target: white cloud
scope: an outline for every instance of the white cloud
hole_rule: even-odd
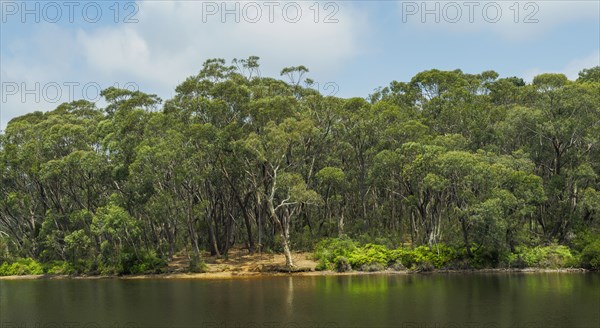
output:
[[[295,8],[288,8],[287,13],[282,10],[286,2],[281,2],[273,11],[273,24],[269,20],[269,9],[264,2],[255,2],[263,12],[257,23],[251,23],[256,13],[249,10],[241,12],[240,22],[236,24],[234,16],[228,14],[223,22],[220,13],[206,16],[206,5],[197,1],[138,1],[139,11],[135,17],[139,23],[108,25],[88,25],[78,29],[46,23],[38,24],[33,32],[25,38],[12,38],[8,41],[3,40],[2,80],[31,83],[40,82],[42,86],[50,82],[62,83],[74,80],[82,84],[93,82],[105,87],[118,83],[135,82],[144,91],[158,94],[165,99],[172,96],[174,87],[188,76],[198,73],[204,60],[217,57],[228,60],[256,55],[261,56],[261,70],[264,75],[278,75],[280,69],[287,66],[306,65],[311,71],[311,77],[318,82],[333,74],[362,51],[359,41],[368,30],[365,13],[358,10],[350,3],[337,3],[339,11],[333,16],[339,23],[324,23],[325,17],[337,8],[325,8],[321,1],[317,12],[313,2],[297,2],[301,7],[302,15],[297,22],[291,23],[295,15]],[[2,104],[2,125],[11,118],[37,109],[48,110],[56,107],[57,103],[36,103],[28,100],[23,103],[18,94]],[[240,10],[247,3],[240,2]],[[76,93],[82,93],[81,85]]]
[[[589,68],[594,67],[600,65],[600,51],[596,51],[591,54],[587,56],[573,59],[563,67],[559,69],[545,68],[536,68],[528,70],[524,72],[523,77],[526,82],[531,82],[535,76],[544,73],[560,73],[564,74],[571,80],[576,80],[578,77],[578,73],[585,68]]]
[[[334,24],[314,23],[314,13],[309,7],[312,3],[301,3],[303,16],[296,24],[283,21],[281,10],[274,9],[274,23],[270,23],[266,12],[269,8],[260,5],[263,14],[257,23],[250,23],[254,16],[248,12],[245,17],[240,5],[240,23],[236,23],[233,15],[227,15],[224,23],[219,15],[207,15],[202,2],[152,2],[140,2],[139,23],[112,27],[100,31],[82,32],[78,35],[89,66],[102,72],[113,73],[118,72],[170,87],[187,76],[196,73],[204,59],[215,57],[228,59],[257,55],[261,57],[267,71],[275,72],[286,66],[304,64],[314,71],[331,73],[360,52],[358,39],[364,27],[361,15],[349,6],[340,7],[338,15],[339,23]]]
[[[149,63],[150,51],[146,41],[139,35],[137,31],[128,26],[120,29],[105,28],[91,32],[78,31],[77,36],[77,42],[83,49],[83,55],[88,65],[93,68],[110,75],[125,71],[129,71],[135,76],[143,75],[143,72],[135,70],[142,68],[147,68]]]
[[[597,66],[600,66],[600,51],[596,51],[596,52],[586,57],[576,59],[568,63],[562,71],[569,79],[574,80],[578,78],[578,73],[585,68],[589,68]]]
[[[503,38],[519,41],[525,41],[551,32],[553,28],[561,24],[586,20],[599,21],[598,13],[600,9],[600,2],[592,1],[471,1],[458,2],[452,1],[403,1],[398,3],[398,8],[401,22],[420,29],[445,31],[468,35],[473,33],[490,32]],[[437,13],[439,22],[436,22],[436,16],[432,13]]]

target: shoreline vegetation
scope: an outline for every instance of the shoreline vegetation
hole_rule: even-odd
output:
[[[61,104],[52,111],[28,113],[12,119],[0,134],[0,276],[26,275],[129,276],[153,274],[189,274],[224,275],[298,271],[333,272],[435,272],[442,270],[600,268],[600,66],[582,70],[574,81],[562,74],[542,73],[527,82],[518,77],[502,77],[495,71],[471,73],[433,69],[421,72],[405,82],[394,81],[365,97],[340,98],[310,78],[305,66],[285,67],[277,78],[261,76],[258,56],[243,59],[209,59],[198,72],[176,86],[172,98],[164,101],[154,94],[113,87],[101,91],[102,103],[80,100]]]
[[[598,270],[583,268],[585,254],[572,254],[569,248],[559,245],[521,249],[518,253],[492,254],[477,249],[475,258],[468,258],[464,250],[443,245],[438,245],[431,248],[422,246],[414,248],[403,247],[391,249],[383,245],[371,244],[362,245],[346,237],[325,239],[318,243],[313,252],[295,252],[291,254],[295,265],[291,268],[285,265],[285,254],[265,253],[249,254],[248,250],[240,248],[232,248],[226,258],[212,257],[206,253],[200,272],[189,271],[191,259],[183,255],[176,256],[174,260],[153,271],[128,274],[107,274],[74,272],[74,267],[67,263],[56,262],[48,264],[42,264],[30,259],[22,259],[11,264],[6,263],[0,266],[0,280],[62,279],[230,279],[281,276],[323,276],[385,274],[472,273],[537,273],[550,272],[559,273],[592,272]]]
[[[307,276],[352,276],[375,275],[429,274],[459,274],[482,273],[499,274],[522,273],[577,273],[596,272],[581,268],[546,269],[548,268],[526,268],[524,269],[512,268],[510,269],[487,269],[453,270],[435,270],[428,272],[417,272],[408,270],[400,271],[395,271],[391,270],[367,272],[363,271],[340,272],[334,271],[308,271],[285,273],[287,272],[216,272],[194,273],[172,273],[150,274],[131,275],[121,276],[117,275],[103,276],[99,275],[93,276],[51,275],[52,274],[0,276],[0,280],[37,280],[41,279],[54,280],[62,280],[66,279],[81,280],[121,279],[126,280],[161,279],[187,279],[210,280],[245,279],[272,277]]]

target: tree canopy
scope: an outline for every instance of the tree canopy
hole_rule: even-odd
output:
[[[104,109],[84,100],[63,104],[51,111],[30,113],[11,120],[0,138],[0,260],[29,257],[43,261],[87,261],[100,269],[126,272],[124,264],[141,265],[151,258],[167,261],[180,251],[199,262],[204,250],[223,257],[233,245],[241,245],[251,252],[271,250],[286,253],[287,266],[294,266],[290,252],[295,249],[309,249],[320,239],[345,235],[361,239],[384,239],[396,244],[433,246],[440,243],[464,247],[469,255],[478,247],[504,251],[523,245],[541,245],[555,242],[572,246],[581,235],[600,232],[600,66],[583,70],[575,82],[560,74],[540,74],[529,85],[518,77],[501,78],[493,70],[475,74],[434,69],[416,74],[409,82],[394,81],[365,98],[342,98],[321,95],[312,85],[306,66],[282,68],[283,80],[261,76],[258,56],[227,63],[224,59],[209,59],[198,73],[177,86],[174,97],[163,102],[157,95],[111,88],[101,92],[107,103]]]

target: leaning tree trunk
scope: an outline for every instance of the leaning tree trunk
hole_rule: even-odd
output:
[[[282,232],[280,235],[282,239],[282,245],[286,262],[286,267],[289,268],[295,267],[294,266],[290,249],[288,239],[285,235],[286,234]]]

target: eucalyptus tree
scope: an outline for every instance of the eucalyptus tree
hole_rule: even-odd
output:
[[[509,110],[504,128],[505,139],[512,148],[507,150],[522,149],[529,154],[536,165],[538,174],[544,178],[549,201],[541,207],[538,222],[549,239],[557,236],[562,239],[573,226],[576,215],[578,200],[582,197],[581,192],[594,184],[598,170],[593,168],[596,163],[589,157],[597,153],[598,143],[597,133],[600,122],[600,84],[595,82],[570,82],[563,74],[542,74],[534,78],[533,84],[527,87],[526,99],[523,103],[527,107],[516,107]]]
[[[367,195],[370,189],[367,181],[369,168],[376,153],[379,140],[381,117],[366,100],[358,98],[352,98],[345,101],[339,110],[337,122],[334,126],[334,134],[339,140],[339,155],[343,164],[341,168],[345,171],[351,187],[347,189],[351,192],[352,197],[350,201],[352,214],[356,218],[360,218],[360,225],[365,232],[369,227],[368,204]]]
[[[314,124],[308,119],[300,120],[293,118],[289,118],[278,124],[270,121],[261,135],[254,133],[250,134],[246,141],[246,146],[254,155],[253,160],[263,167],[264,173],[261,185],[256,187],[261,193],[260,197],[264,200],[268,212],[273,223],[277,228],[288,268],[294,266],[289,243],[291,222],[300,212],[303,204],[319,204],[320,198],[315,191],[307,188],[306,182],[301,175],[293,171],[301,162],[301,153],[304,141],[314,132]]]
[[[511,220],[515,219],[522,223],[522,218],[535,213],[535,207],[543,200],[544,196],[541,179],[533,174],[531,166],[528,172],[513,164],[510,158],[499,159],[493,154],[479,152],[474,154],[462,151],[450,151],[440,155],[436,160],[438,173],[441,180],[437,179],[440,185],[438,189],[443,191],[449,217],[456,220],[460,225],[460,229],[467,254],[473,256],[471,248],[474,241],[479,246],[486,245],[486,240],[495,242],[496,250],[498,244],[502,245],[501,240],[510,239],[515,227]]]
[[[99,205],[100,199],[105,189],[102,185],[106,176],[102,171],[103,157],[98,153],[95,127],[102,114],[90,102],[78,101],[58,106],[56,110],[43,114],[38,112],[15,119],[8,126],[2,140],[3,158],[4,166],[3,179],[6,183],[2,189],[3,195],[1,202],[0,216],[9,233],[13,234],[20,248],[32,256],[39,256],[44,250],[44,245],[51,244],[55,253],[46,252],[45,256],[49,258],[64,256],[64,238],[72,229],[69,219],[71,213],[82,209],[92,210]],[[44,224],[54,226],[53,233],[47,234],[43,228]]]
[[[266,250],[284,251],[287,267],[294,267],[292,248],[308,248],[321,237],[346,235],[363,240],[382,237],[394,245],[410,237],[412,246],[446,244],[463,247],[471,257],[487,250],[496,254],[543,242],[573,243],[583,234],[600,230],[600,84],[597,67],[583,70],[576,82],[558,74],[539,74],[530,85],[518,77],[500,78],[492,70],[473,75],[459,71],[425,70],[406,82],[394,81],[365,99],[324,96],[314,89],[306,66],[285,67],[280,73],[288,81],[261,76],[258,56],[227,62],[223,59],[208,59],[198,72],[177,85],[175,96],[164,103],[157,95],[117,88],[104,89],[105,109],[83,100],[59,105],[54,111],[29,113],[10,121],[0,140],[0,258],[31,257],[45,261],[62,260],[78,263],[84,258],[91,272],[130,272],[142,262],[157,256],[168,260],[187,253],[192,263],[199,263],[204,250],[216,256],[226,256],[232,246],[243,245],[251,252]]]
[[[319,231],[323,226],[323,224],[327,222],[330,227],[332,224],[331,220],[335,220],[337,224],[337,233],[339,237],[344,236],[344,217],[345,213],[344,195],[344,191],[347,187],[345,174],[341,168],[327,166],[317,172],[316,177],[318,183],[321,197],[324,201],[325,215],[319,227]]]

